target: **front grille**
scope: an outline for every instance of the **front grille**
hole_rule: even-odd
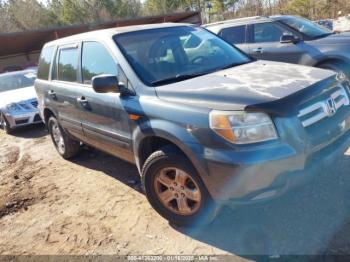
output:
[[[15,120],[16,125],[20,125],[28,123],[29,119],[27,118],[28,119]]]
[[[338,110],[344,106],[348,106],[350,103],[349,97],[344,87],[340,85],[337,90],[330,95],[326,100],[320,101],[300,110],[298,117],[301,121],[301,122],[304,127],[308,127],[328,117],[334,116],[338,111]]]
[[[42,121],[42,120],[39,114],[36,114],[33,120],[33,122],[38,122]]]
[[[25,110],[32,110],[32,106],[30,104],[26,103],[22,103],[18,105]]]
[[[38,101],[32,101],[31,103],[36,109],[38,106]]]

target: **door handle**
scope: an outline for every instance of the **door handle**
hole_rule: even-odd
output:
[[[89,104],[87,99],[83,96],[82,97],[78,97],[77,100],[77,102],[83,106],[83,107],[88,109],[89,108]]]
[[[264,50],[262,50],[264,49],[260,47],[258,48],[253,49],[254,54],[255,53],[259,53],[262,54]]]
[[[53,90],[49,90],[48,93],[48,95],[52,97],[52,99],[57,100],[57,98],[56,94]]]

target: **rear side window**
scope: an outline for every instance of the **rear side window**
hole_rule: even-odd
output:
[[[245,26],[240,26],[228,28],[223,29],[220,34],[220,35],[223,39],[231,44],[241,44],[245,43],[246,35],[246,26],[244,25]]]
[[[91,79],[95,76],[103,74],[117,75],[117,66],[114,60],[110,54],[105,47],[101,44],[97,42],[83,42],[82,57],[82,68],[83,84],[91,84]]]
[[[77,82],[77,78],[78,58],[78,48],[68,48],[66,49],[62,49],[59,51],[58,66],[58,72],[57,76],[58,80],[63,81],[73,82]]]
[[[40,79],[47,80],[49,79],[49,75],[50,67],[52,60],[53,56],[54,48],[52,45],[51,47],[47,47],[43,49],[40,56],[38,69],[38,73],[37,77]]]

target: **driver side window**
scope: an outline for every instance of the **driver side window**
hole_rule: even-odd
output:
[[[262,23],[258,24],[254,24],[253,27],[253,41],[254,43],[275,42],[280,42],[281,37],[284,35],[293,35],[292,32],[291,32],[276,24],[272,23]]]
[[[103,74],[117,75],[117,65],[112,57],[105,47],[101,44],[97,42],[84,42],[82,49],[82,75],[84,84],[91,84],[92,77]]]

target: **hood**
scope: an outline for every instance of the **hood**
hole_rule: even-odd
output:
[[[344,32],[346,33],[334,34],[333,34],[323,38],[321,38],[315,41],[319,44],[336,45],[349,45],[350,43],[350,32]]]
[[[13,90],[0,93],[0,108],[5,106],[11,103],[16,103],[33,99],[36,99],[37,97],[35,90],[33,86],[29,86],[31,87],[27,87]]]
[[[318,82],[335,75],[334,72],[315,68],[284,63],[264,61],[255,62],[191,79],[168,85],[156,87],[156,91],[159,98],[173,102],[189,104],[213,109],[224,110],[242,110],[249,106],[260,104],[269,103],[284,98],[308,88]]]

